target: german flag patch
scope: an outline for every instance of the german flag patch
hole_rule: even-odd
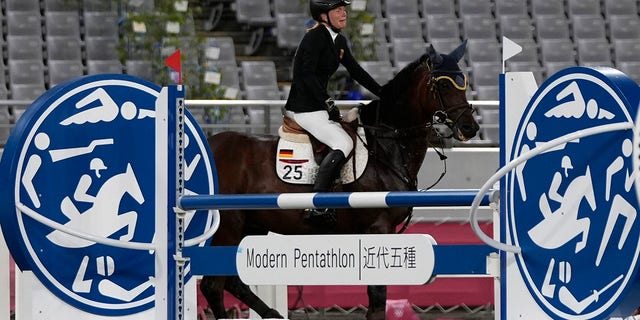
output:
[[[291,149],[280,149],[279,152],[278,157],[281,158],[293,158],[293,150]]]

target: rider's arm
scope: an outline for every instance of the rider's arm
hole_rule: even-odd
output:
[[[344,52],[342,57],[341,64],[345,66],[351,77],[368,90],[374,94],[379,95],[381,87],[377,82],[367,71],[363,69],[353,56],[345,41],[344,45],[339,44],[341,43],[336,43],[339,47],[343,47]],[[345,39],[340,37],[336,39]]]

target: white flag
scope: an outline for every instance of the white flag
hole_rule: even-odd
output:
[[[508,38],[503,36],[503,40],[502,42],[503,46],[502,51],[503,58],[503,62],[516,55],[522,51],[522,47],[513,41]]]

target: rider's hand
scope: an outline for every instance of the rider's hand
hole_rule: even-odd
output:
[[[327,105],[327,110],[329,114],[329,119],[333,121],[338,122],[341,120],[341,115],[340,110],[336,107],[335,102],[332,98],[330,98],[325,101],[326,107]]]
[[[329,114],[329,120],[336,122],[340,122],[342,118],[340,111],[337,107],[332,108],[334,109],[328,110]]]

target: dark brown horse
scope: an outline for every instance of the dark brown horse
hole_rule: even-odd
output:
[[[449,54],[438,54],[431,46],[424,55],[404,68],[383,88],[380,99],[360,107],[360,120],[366,132],[369,154],[368,164],[362,176],[353,183],[336,186],[335,191],[352,192],[375,191],[415,191],[417,187],[417,175],[429,146],[434,124],[438,122],[448,126],[456,139],[465,140],[472,138],[479,128],[465,94],[466,79],[457,64],[464,53],[466,45],[462,45]],[[311,234],[326,233],[365,234],[394,233],[398,225],[409,219],[412,207],[378,209],[337,209],[337,223],[333,230],[325,230],[306,221],[302,210],[273,210],[227,211],[221,212],[221,228],[213,237],[212,245],[236,246],[245,235],[264,234],[270,231],[282,234]],[[276,176],[275,159],[278,138],[274,136],[256,136],[233,132],[223,132],[208,139],[216,163],[219,182],[219,193],[227,194],[311,192],[311,185],[297,185],[284,183]],[[201,283],[201,289],[217,319],[227,317],[223,301],[223,290],[227,290],[264,318],[283,318],[280,314],[266,305],[237,277],[205,276]],[[367,291],[369,296],[367,319],[385,319],[386,286],[369,286]]]

